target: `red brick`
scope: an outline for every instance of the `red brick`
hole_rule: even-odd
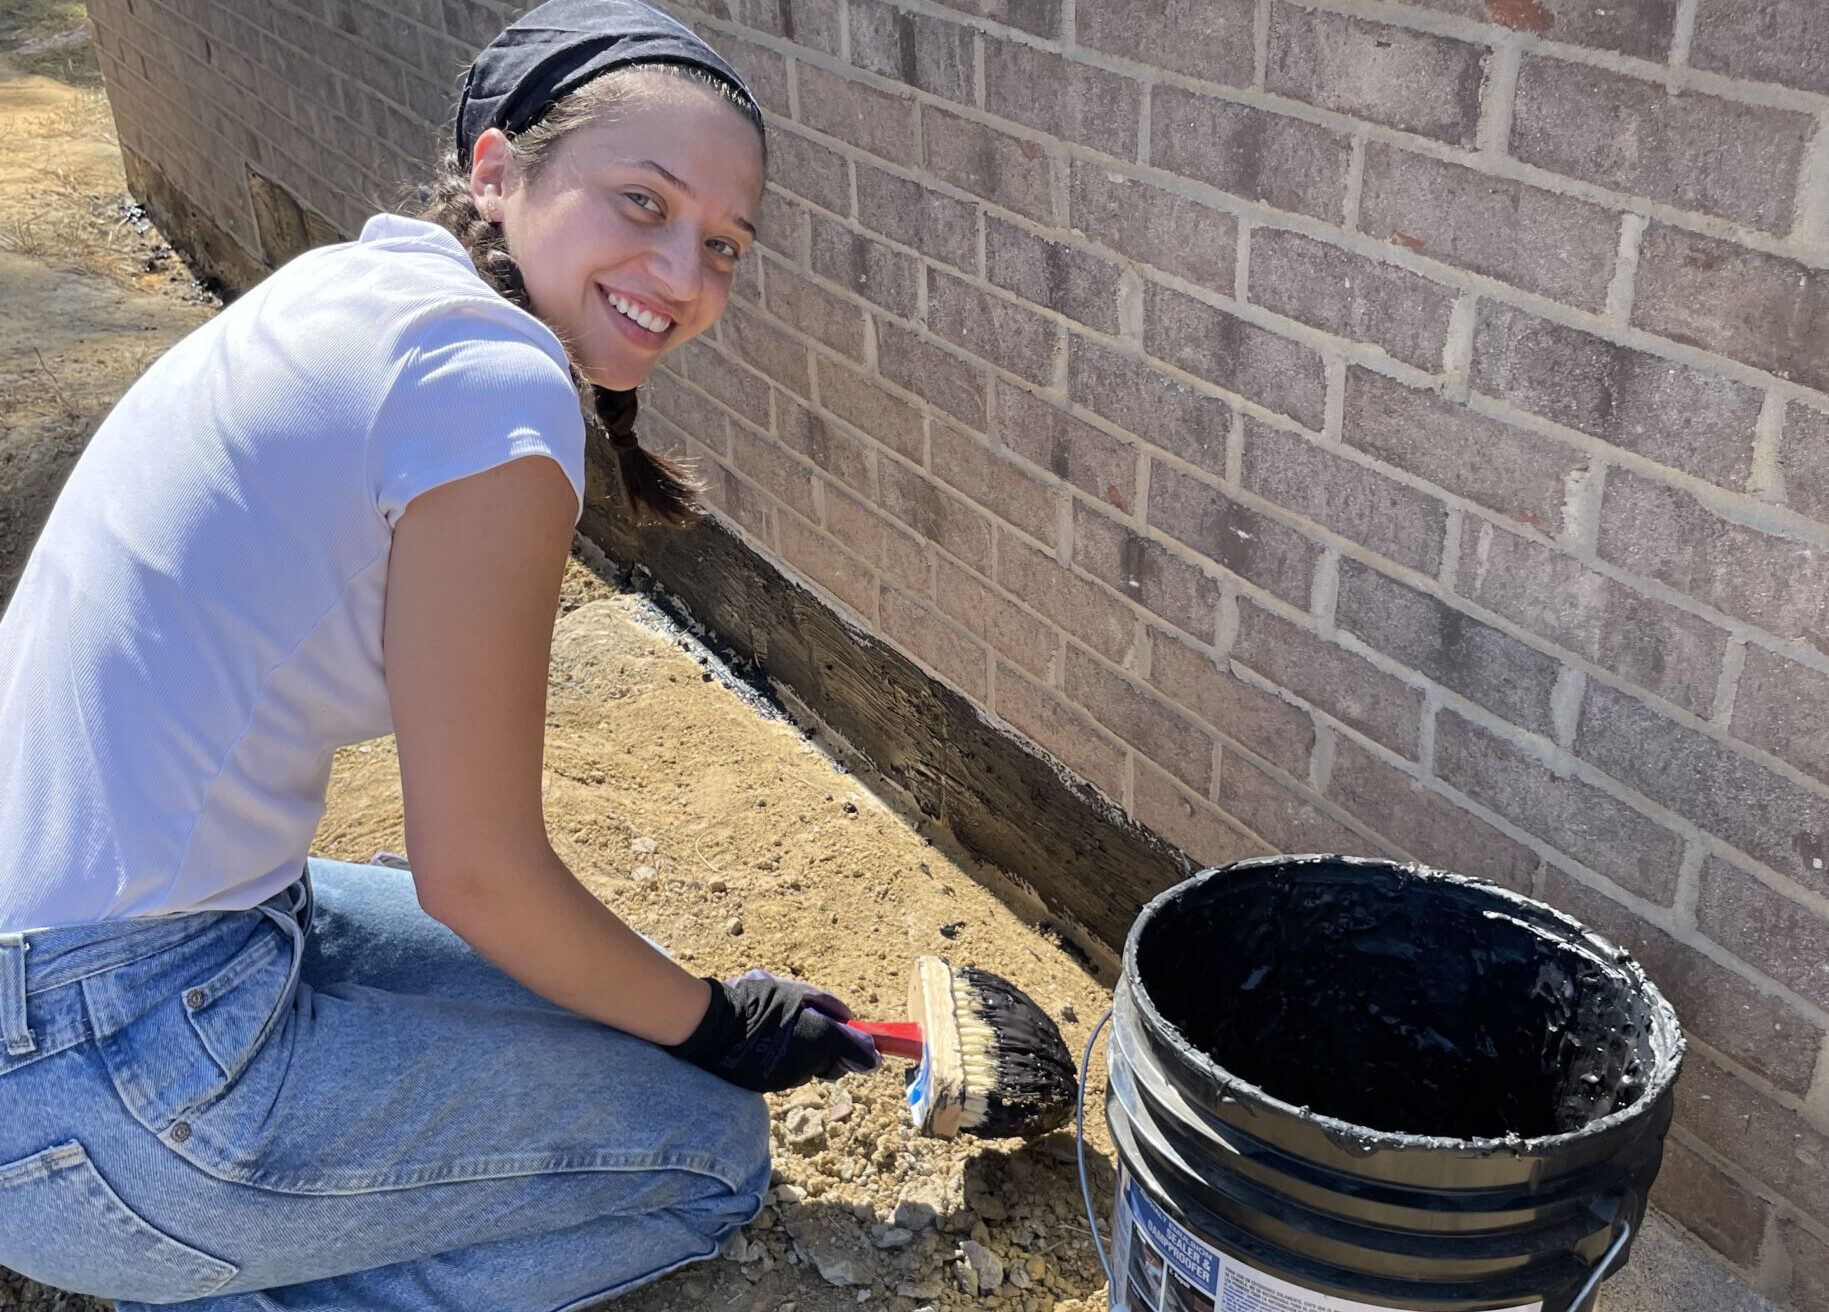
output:
[[[770,132],[768,176],[769,181],[816,205],[839,214],[848,214],[850,209],[850,184],[847,160],[844,156],[826,146],[783,127],[778,127]]]
[[[791,515],[778,515],[777,520],[780,551],[788,563],[867,619],[873,617],[878,582],[867,568],[841,547]]]
[[[1413,388],[1355,365],[1347,373],[1342,441],[1381,460],[1554,537],[1561,529],[1568,475],[1587,466],[1583,455],[1565,443],[1482,416],[1429,390]]]
[[[1212,781],[1213,738],[1169,706],[1069,642],[1062,689],[1070,699],[1087,709],[1097,721],[1199,793],[1205,793]]]
[[[1137,619],[1112,591],[1077,576],[1052,558],[1004,534],[999,540],[996,582],[1005,591],[1114,662],[1123,662],[1128,656],[1136,639]]]
[[[1603,6],[1584,0],[1410,0],[1414,4],[1480,21],[1490,21],[1510,29],[1541,35],[1550,40],[1618,52],[1664,63],[1672,40],[1677,0],[1617,0]]]
[[[1829,12],[1816,0],[1755,0],[1751,3],[1713,0],[1699,7],[1689,53],[1689,65],[1741,78],[1778,83],[1807,91],[1829,94]]]
[[[1125,750],[1112,742],[1102,729],[1051,693],[1018,675],[1010,666],[999,664],[996,675],[996,714],[1112,800],[1121,799],[1124,790]]]
[[[945,550],[981,574],[991,573],[991,524],[980,511],[948,493],[921,474],[898,462],[883,460],[878,467],[879,506],[915,530],[918,535]]]
[[[990,113],[1124,159],[1134,158],[1138,148],[1142,87],[1137,81],[1027,45],[987,34],[984,39],[985,107]]]
[[[744,80],[760,105],[772,116],[782,119],[790,117],[787,62],[782,54],[724,32],[718,32],[708,39],[715,40],[718,52]]]
[[[1642,240],[1631,321],[1637,326],[1770,371],[1821,391],[1829,391],[1829,353],[1822,350],[1824,335],[1829,332],[1829,271],[1653,222]]]
[[[1480,307],[1470,379],[1474,388],[1662,463],[1739,490],[1751,472],[1754,432],[1764,395],[1754,388],[1534,316],[1513,307],[1487,303]]]
[[[1439,500],[1323,448],[1319,444],[1247,418],[1242,482],[1246,488],[1400,564],[1430,575],[1438,569],[1444,542],[1446,509]]]
[[[1801,513],[1829,523],[1829,412],[1794,403],[1787,408],[1780,457],[1787,504]]]
[[[1071,416],[1029,392],[998,379],[993,383],[996,431],[1002,446],[1102,501],[1128,513],[1133,507],[1140,454],[1133,446]]]
[[[1520,892],[1530,893],[1537,855],[1417,780],[1366,750],[1350,738],[1338,739],[1328,783],[1328,799],[1380,833],[1387,842],[1425,862],[1448,871],[1488,879]]]
[[[964,25],[871,0],[849,0],[849,24],[852,64],[958,103],[969,103],[974,99],[975,63],[973,31]]]
[[[1452,711],[1443,710],[1436,717],[1434,770],[1437,777],[1629,891],[1659,905],[1672,905],[1683,851],[1683,841],[1647,817],[1572,775],[1561,775],[1527,757],[1517,749]]]
[[[885,637],[915,657],[970,698],[981,702],[988,694],[989,679],[984,648],[961,633],[934,612],[893,589],[884,587],[879,600],[880,626]]]
[[[1075,159],[1071,161],[1070,224],[1076,231],[1127,256],[1229,296],[1235,287],[1237,221],[1231,214],[1114,171],[1105,165]]]
[[[1416,759],[1423,693],[1380,670],[1362,658],[1250,602],[1239,601],[1239,630],[1229,657],[1408,759]]]
[[[1487,521],[1470,519],[1464,524],[1457,590],[1475,602],[1698,715],[1706,715],[1712,706],[1727,638],[1722,630],[1687,612],[1648,597],[1552,548],[1500,530]]]
[[[1654,1206],[1703,1240],[1709,1247],[1743,1268],[1756,1266],[1769,1210],[1765,1202],[1691,1151],[1677,1139],[1666,1138],[1661,1166],[1650,1198]]]
[[[1819,1005],[1829,1005],[1829,916],[1783,895],[1762,881],[1719,858],[1711,857],[1703,866],[1697,914],[1698,928],[1744,961]],[[1815,872],[1818,889],[1826,883],[1821,872]]]
[[[869,449],[862,443],[834,427],[818,414],[778,392],[775,399],[778,436],[783,444],[807,459],[817,468],[858,492],[867,495],[873,481],[873,468]]]
[[[1170,702],[1187,708],[1221,734],[1297,777],[1306,777],[1315,735],[1309,714],[1240,679],[1201,650],[1169,634],[1153,631],[1150,681]]]
[[[1584,700],[1575,745],[1576,753],[1648,797],[1821,894],[1829,891],[1829,800],[1739,754],[1728,744],[1662,717],[1656,710],[1608,686],[1590,683]]]
[[[1384,856],[1389,855],[1381,846],[1344,825],[1307,797],[1268,775],[1240,756],[1227,752],[1222,763],[1218,788],[1218,803],[1269,843],[1273,851],[1295,854],[1315,853]]]
[[[1073,503],[1074,534],[1073,562],[1126,598],[1204,641],[1213,640],[1221,588],[1215,579],[1159,543],[1106,516],[1083,501]]]
[[[1335,622],[1379,651],[1528,730],[1546,735],[1553,733],[1551,698],[1561,666],[1553,657],[1528,646],[1432,596],[1401,583],[1356,560],[1342,560]]]
[[[1326,386],[1323,362],[1315,349],[1245,321],[1221,308],[1153,283],[1145,286],[1143,348],[1157,358],[1318,430],[1324,421]]]
[[[802,123],[894,163],[916,164],[915,102],[909,97],[888,93],[803,62],[797,68]]]
[[[1809,1091],[1823,1034],[1814,1023],[1770,990],[1754,984],[1608,898],[1552,865],[1546,867],[1540,897],[1633,954],[1676,1010],[1687,1030],[1780,1088],[1800,1096]]]
[[[1045,682],[1049,677],[1058,645],[1058,631],[1028,613],[943,555],[938,560],[936,599],[941,610],[1008,660]]]
[[[1062,21],[1062,0],[946,0],[945,7],[1002,23],[1042,36],[1051,37],[1059,35]]]
[[[925,594],[928,588],[929,572],[926,546],[920,539],[861,501],[828,484],[825,490],[826,528],[844,547],[894,583],[908,590]]]
[[[986,259],[988,280],[1034,303],[1056,311],[1096,329],[1110,333],[1117,333],[1120,271],[1116,265],[1083,251],[1040,237],[994,216],[986,217]]]
[[[1186,854],[1196,866],[1212,868],[1267,852],[1262,844],[1238,828],[1212,804],[1191,794],[1168,774],[1144,760],[1137,761],[1134,774],[1132,817]]]
[[[757,245],[759,249],[772,251],[793,263],[803,263],[807,255],[809,209],[806,205],[773,186],[764,190],[758,228]],[[753,254],[743,262],[753,275],[762,268],[763,262]]]
[[[929,258],[940,260],[970,273],[978,268],[978,208],[968,203],[925,188],[918,182],[900,177],[859,161],[856,178],[859,221],[871,229]]]
[[[698,338],[676,349],[675,356],[685,364],[688,380],[728,407],[740,418],[765,429],[769,426],[769,387],[767,381],[722,354],[706,338]]]
[[[1617,258],[1620,222],[1614,213],[1582,201],[1376,142],[1366,146],[1359,226],[1367,235],[1404,246],[1428,257],[1518,286],[1584,310],[1603,310]]]
[[[1200,393],[1166,376],[1145,360],[1119,354],[1099,344],[1077,336],[1069,336],[1069,387],[1073,401],[1091,410],[1139,438],[1216,475],[1224,475],[1226,442],[1233,414],[1226,401]]]
[[[770,442],[752,436],[744,426],[736,425],[732,433],[732,461],[736,468],[778,500],[808,519],[816,518],[812,487],[813,478],[807,467]]]
[[[1692,1049],[1685,1059],[1683,1074],[1676,1087],[1676,1122],[1715,1152],[1799,1207],[1807,1215],[1818,1218],[1829,1216],[1829,1139],[1797,1114],[1740,1080],[1706,1054]]]
[[[1781,1218],[1779,1233],[1788,1261],[1791,1277],[1789,1297],[1799,1312],[1829,1312],[1829,1244],[1791,1218]]]
[[[792,328],[859,362],[865,359],[866,319],[858,307],[813,285],[801,274],[775,261],[765,264],[765,306],[769,312]]]
[[[1148,522],[1237,576],[1297,606],[1306,608],[1320,546],[1291,527],[1244,505],[1211,486],[1164,464],[1153,468]]]
[[[1149,163],[1224,191],[1284,210],[1342,222],[1351,145],[1345,136],[1304,120],[1159,84],[1151,89],[1151,139]]]
[[[1276,3],[1271,6],[1266,89],[1342,113],[1459,145],[1472,146],[1479,115],[1482,75],[1489,52],[1487,47],[1356,18]]]
[[[917,315],[920,271],[918,260],[835,222],[816,215],[811,222],[810,265],[814,272],[851,290],[859,296],[904,318],[911,319]]]
[[[1763,647],[1751,646],[1747,651],[1734,702],[1732,730],[1737,737],[1767,751],[1829,784],[1829,674],[1801,665]]]
[[[943,412],[975,428],[982,429],[986,426],[986,370],[982,365],[950,353],[898,325],[880,319],[876,324],[878,369],[882,376],[915,394]]]
[[[923,416],[912,407],[842,368],[822,362],[819,371],[820,400],[823,406],[870,437],[917,463],[923,459],[925,442]]]
[[[721,455],[728,451],[726,412],[705,397],[664,370],[658,369],[652,372],[640,395],[642,412],[651,410]]]
[[[1241,87],[1250,85],[1253,74],[1253,0],[1108,0],[1076,14],[1077,41],[1088,47],[1215,82]]]
[[[932,266],[928,271],[927,323],[931,331],[994,364],[1044,387],[1053,384],[1062,330],[1058,324],[1014,302],[987,293]]]
[[[1789,231],[1803,154],[1816,126],[1809,114],[1733,102],[1692,92],[1671,94],[1662,83],[1629,77],[1592,66],[1526,54],[1520,70],[1510,140],[1511,153],[1519,159],[1560,174],[1781,233]]]
[[[1432,372],[1441,368],[1448,321],[1455,295],[1448,289],[1408,270],[1367,258],[1293,232],[1260,226],[1252,231],[1248,297],[1255,304],[1342,337],[1376,345],[1395,358]]]
[[[811,383],[807,348],[750,311],[737,306],[730,306],[720,321],[720,334],[725,345],[737,358],[802,397],[811,395]],[[758,413],[767,414],[765,406]]]
[[[1829,650],[1829,551],[1733,523],[1716,516],[1687,492],[1617,469],[1610,472],[1602,505],[1599,555],[1614,564],[1646,576],[1781,637],[1801,637]]]
[[[1052,187],[1054,160],[1043,145],[940,110],[929,104],[922,108],[926,168],[939,178],[983,199],[1052,227],[1055,221]]]
[[[1056,492],[1016,464],[992,451],[984,438],[965,433],[938,421],[930,426],[930,467],[934,475],[1008,523],[1045,543],[1052,543],[1057,532]]]

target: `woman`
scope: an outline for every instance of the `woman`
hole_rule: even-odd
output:
[[[378,216],[356,242],[303,255],[171,350],[123,398],[70,476],[0,628],[0,1265],[49,1283],[138,1305],[196,1301],[211,1308],[564,1308],[620,1292],[715,1250],[758,1209],[769,1174],[763,1092],[876,1064],[837,998],[756,972],[731,983],[693,978],[592,898],[547,845],[539,803],[546,669],[560,577],[584,492],[582,393],[614,446],[635,513],[680,523],[696,514],[684,474],[635,444],[633,391],[661,355],[714,323],[757,224],[765,162],[760,113],[738,76],[688,30],[637,0],[555,0],[518,21],[477,58],[458,109],[457,152],[423,219]],[[396,732],[413,873],[306,860],[335,746]]]

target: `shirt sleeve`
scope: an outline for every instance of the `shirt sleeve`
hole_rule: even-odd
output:
[[[368,461],[377,510],[392,527],[414,498],[436,487],[526,456],[544,455],[557,461],[571,480],[582,512],[584,492],[584,424],[578,395],[555,339],[545,344],[531,336],[520,312],[503,301],[500,305],[464,303],[436,313],[415,334],[394,381],[381,404],[370,436]]]

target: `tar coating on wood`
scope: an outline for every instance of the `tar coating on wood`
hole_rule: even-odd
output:
[[[969,1097],[961,1127],[981,1137],[1033,1137],[1060,1127],[1069,1119],[1077,1100],[1078,1088],[1075,1063],[1055,1023],[1030,997],[1003,977],[974,966],[957,970],[955,994],[960,1000],[960,1012],[974,1014],[992,1034],[990,1055],[996,1075],[984,1091],[982,1112],[976,1107],[977,1100]]]
[[[708,521],[688,530],[636,529],[615,513],[615,483],[601,451],[592,447],[587,456],[589,491],[581,528],[614,559],[646,568],[689,607],[696,619],[793,693],[909,796],[924,814],[946,825],[970,853],[1028,883],[1048,906],[1067,915],[1111,948],[1122,944],[1139,907],[1192,871],[1185,857],[1101,798],[1069,780],[963,696],[936,681],[887,643],[848,624],[814,594],[790,580],[719,522]]]
[[[1649,1060],[1650,1007],[1620,963],[1585,945],[1559,940],[1467,893],[1488,886],[1457,876],[1343,867],[1340,880],[1293,880],[1262,876],[1218,883],[1156,918],[1138,945],[1140,981],[1167,1020],[1219,1065],[1283,1101],[1372,1129],[1457,1138],[1533,1137],[1574,1131],[1637,1100]]]

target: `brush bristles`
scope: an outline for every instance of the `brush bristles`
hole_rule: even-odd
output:
[[[1033,1136],[1056,1128],[1067,1121],[1077,1096],[1077,1071],[1056,1024],[1032,999],[1008,981],[987,971],[968,967],[953,973],[952,990],[964,1076],[964,1107],[960,1126],[986,1137]]]

